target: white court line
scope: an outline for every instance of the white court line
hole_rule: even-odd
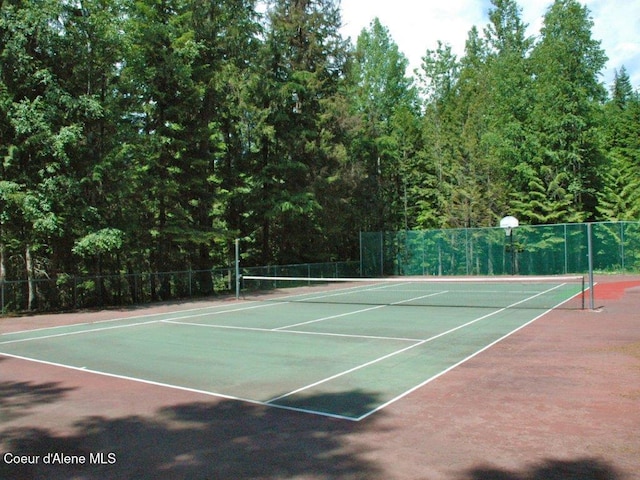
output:
[[[559,306],[571,299],[569,299],[561,302],[557,305],[542,313],[531,320],[518,327],[499,338],[451,366],[427,379],[421,383],[380,405],[374,409],[357,418],[356,421],[362,420],[408,395],[426,385],[473,358],[505,339],[534,322]]]
[[[395,341],[418,342],[423,339],[418,339],[399,337],[392,337],[367,335],[345,334],[325,332],[315,332],[292,330],[285,330],[271,329],[252,327],[246,327],[226,325],[213,325],[185,322],[178,322],[170,320],[160,320],[159,322],[168,324],[192,326],[207,328],[236,330],[253,331],[269,333],[290,334],[307,335],[326,336],[365,339],[386,340]]]
[[[321,318],[304,322],[294,324],[286,326],[275,328],[272,330],[282,330],[324,321],[331,319],[338,318],[355,314],[364,312],[402,304],[428,297],[444,294],[449,292],[447,291],[441,291],[413,298],[392,303],[385,305],[378,305],[359,310],[354,311]]]
[[[378,285],[374,287],[365,288],[361,285],[345,288],[330,290],[321,295],[317,292],[313,292],[299,293],[279,296],[265,300],[272,302],[280,302],[284,301],[289,302],[302,302],[338,296],[348,295],[352,293],[366,292],[390,287],[395,285],[386,284],[384,285]],[[294,300],[299,298],[302,300]],[[292,300],[286,300],[288,299],[294,299]]]
[[[0,342],[0,345],[5,345],[9,344],[22,343],[32,341],[55,338],[89,333],[125,328],[154,324],[159,322],[161,320],[152,320],[145,322],[141,322],[130,324],[106,327],[102,327],[100,328],[55,334],[38,337],[34,337],[11,340]]]
[[[356,314],[374,310],[383,308],[386,305],[378,305],[376,306],[370,307],[350,312],[343,313],[312,320],[289,325],[275,328],[271,329],[274,331],[279,331],[300,326],[323,321],[327,320]]]
[[[92,322],[86,322],[38,328],[4,333],[0,333],[0,336],[5,336],[56,329],[79,326],[109,323],[121,321],[160,316],[164,316],[177,314],[179,315],[191,312],[212,309],[217,309],[227,307],[224,305],[211,305],[206,307],[200,307],[181,310],[177,310],[173,312],[165,312],[153,313],[123,317],[118,317],[113,319],[99,320]],[[209,312],[209,314],[228,313],[230,312],[244,310],[248,308],[259,308],[259,306],[253,307],[243,307],[236,309],[228,309],[221,312]],[[194,315],[195,316],[207,315],[206,314]],[[185,318],[184,316],[177,318]]]
[[[313,383],[271,399],[266,402],[268,403],[275,402],[279,400],[322,384],[372,365],[422,345],[466,327],[518,305],[539,296],[549,292],[558,288],[563,285],[558,285],[545,291],[529,297],[475,319],[417,343],[357,366]]]
[[[203,390],[139,378],[99,371],[83,367],[79,367],[22,356],[0,352],[0,356],[5,356],[11,358],[57,367],[124,380],[183,391],[205,395],[230,400],[244,402],[255,405],[322,416],[343,420],[358,421],[352,417],[325,412],[282,405],[273,405],[266,402]]]
[[[552,308],[541,314],[537,317],[519,327],[452,366],[387,402],[357,418],[324,412],[276,404],[272,402],[329,380],[329,378],[267,401],[259,401],[223,394],[148,380],[89,369],[85,367],[78,367],[31,358],[7,353],[0,352],[0,356],[2,356],[49,365],[84,372],[141,383],[197,393],[220,398],[246,402],[251,404],[316,415],[351,421],[359,421],[400,399],[451,370],[521,329],[548,313]],[[387,358],[425,343],[439,337],[447,334],[505,310],[562,286],[562,284],[544,291],[491,313],[426,340],[422,340],[417,344],[385,356]],[[353,371],[381,360],[379,359],[349,370]],[[157,323],[163,320],[144,322],[125,326],[134,326],[149,323]],[[335,378],[347,373],[347,372],[330,377]],[[120,328],[116,326],[107,328]],[[569,300],[564,300],[560,305]],[[186,316],[178,318],[189,318]],[[35,338],[40,339],[45,337]]]
[[[481,320],[500,312],[500,310],[478,318],[426,339],[420,341],[414,344],[360,365],[321,380],[287,393],[271,399],[266,402],[268,403],[277,401],[281,399],[335,379],[387,359],[429,342],[460,329],[468,326]]]
[[[108,327],[92,328],[78,331],[47,335],[13,340],[8,340],[0,342],[1,345],[48,339],[53,338],[104,331],[121,328],[125,328],[162,322],[163,319],[145,321],[121,325],[117,325]],[[261,304],[235,309],[203,313],[195,315],[189,315],[180,316],[170,319],[173,320],[188,319],[205,316],[210,316],[260,308],[265,308],[281,304],[275,304]],[[29,333],[32,331],[26,331],[23,333]],[[81,324],[84,325],[94,325],[92,324]],[[126,316],[123,320],[127,320]],[[75,325],[68,325],[71,327]]]

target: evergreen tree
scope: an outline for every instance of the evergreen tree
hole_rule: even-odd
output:
[[[422,149],[417,152],[415,170],[421,172],[413,193],[418,210],[416,225],[421,228],[442,228],[449,224],[450,217],[448,216],[453,189],[453,161],[460,131],[454,119],[455,113],[454,105],[460,74],[461,65],[450,46],[438,42],[438,49],[428,50],[422,60],[422,71],[420,75],[420,89],[425,99],[422,127]],[[472,43],[478,40],[477,30],[473,29],[470,35]]]
[[[488,189],[497,186],[491,180],[492,169],[483,139],[488,129],[488,89],[486,64],[487,52],[486,44],[479,36],[475,26],[469,33],[463,58],[458,62],[452,55],[449,47],[440,47],[436,52],[428,52],[422,62],[427,84],[431,90],[424,118],[425,137],[424,144],[427,149],[427,158],[431,159],[425,166],[433,185],[437,206],[433,215],[438,219],[436,227],[468,227],[482,225],[492,221],[486,200]]]
[[[633,221],[640,218],[640,138],[638,134],[640,127],[640,97],[633,89],[626,70],[623,66],[620,72],[616,72],[612,89],[612,95],[606,106],[606,140],[607,162],[602,170],[604,187],[598,194],[599,203],[597,209],[602,220],[628,220]]]
[[[342,75],[346,47],[339,34],[340,12],[335,0],[308,1],[289,0],[270,4],[265,45],[260,57],[263,78],[255,95],[259,106],[268,113],[259,141],[259,151],[253,155],[248,206],[251,213],[248,219],[254,227],[250,235],[259,247],[262,255],[261,263],[282,263],[314,260],[324,248],[320,219],[323,206],[317,192],[332,174],[335,159],[328,157],[323,143],[321,124],[327,103],[337,94]]]
[[[177,0],[164,2],[137,2],[127,27],[129,49],[122,75],[122,86],[128,122],[122,130],[118,157],[126,159],[129,166],[132,205],[144,207],[132,213],[133,244],[138,246],[136,265],[147,265],[146,269],[158,270],[194,268],[200,270],[229,261],[229,238],[233,236],[226,223],[228,195],[225,189],[234,173],[228,156],[238,151],[238,128],[234,124],[240,113],[235,105],[243,91],[241,67],[250,51],[250,43],[257,32],[252,2],[230,0],[223,5],[197,1],[185,2]],[[169,286],[165,281],[156,292],[161,298],[168,294]],[[207,290],[208,276],[204,275],[202,289]]]
[[[378,18],[350,45],[339,36],[340,14],[338,0],[270,0],[263,15],[256,13],[257,0],[84,0],[80,2],[37,0],[0,3],[0,281],[28,277],[30,309],[46,297],[36,287],[35,279],[65,274],[110,273],[198,269],[230,263],[233,238],[244,237],[245,265],[357,258],[358,231],[493,225],[508,212],[527,224],[591,220],[637,220],[640,216],[640,101],[624,67],[616,74],[609,100],[598,78],[607,57],[592,36],[589,11],[575,0],[556,0],[547,10],[538,41],[528,37],[515,0],[491,0],[486,28],[471,28],[461,59],[443,44],[425,54],[417,88],[406,72],[408,62]],[[154,285],[156,299],[169,296],[169,282]],[[211,274],[195,278],[204,291],[211,291]]]
[[[491,118],[491,91],[490,74],[487,63],[487,44],[479,38],[476,27],[471,29],[466,43],[465,54],[460,63],[460,77],[456,87],[450,115],[456,138],[452,138],[451,187],[452,193],[447,211],[448,217],[446,227],[473,227],[494,223],[489,208],[489,198],[499,200],[500,194],[491,194],[499,191],[497,182],[492,181],[493,174],[498,171],[492,163],[492,157],[488,155],[485,139],[489,131]]]
[[[496,217],[502,217],[514,207],[509,198],[510,194],[517,198],[528,195],[530,191],[530,183],[540,184],[526,174],[518,175],[530,171],[529,165],[532,161],[535,138],[531,131],[531,112],[534,101],[532,97],[532,75],[529,56],[534,41],[526,35],[527,25],[521,21],[521,8],[512,0],[492,0],[493,7],[489,12],[490,22],[484,30],[488,51],[484,73],[487,85],[487,94],[485,112],[487,120],[486,132],[481,139],[487,156],[489,192],[487,197],[491,199],[490,209]]]
[[[60,249],[61,240],[70,236],[65,219],[73,217],[73,208],[76,204],[78,183],[74,176],[73,147],[82,143],[83,126],[80,112],[92,111],[94,106],[90,98],[75,96],[68,79],[71,73],[63,68],[69,59],[65,54],[72,39],[67,34],[67,21],[72,12],[62,3],[47,0],[30,3],[2,4],[0,27],[2,49],[0,53],[1,98],[2,150],[4,154],[0,187],[0,197],[6,210],[2,212],[0,239],[4,259],[7,243],[15,252],[22,252],[29,285],[28,308],[35,308],[37,293],[34,280],[37,276],[46,276],[57,267],[51,263]]]
[[[252,61],[254,51],[259,49],[260,27],[253,0],[228,0],[217,2],[198,0],[189,3],[187,26],[192,29],[197,51],[192,76],[198,95],[198,109],[189,120],[187,155],[190,163],[184,173],[183,185],[189,185],[191,197],[186,206],[190,224],[192,251],[190,261],[198,271],[231,262],[233,251],[231,245],[234,238],[244,235],[240,199],[247,154],[252,148],[250,131],[257,126],[252,118],[255,107],[249,97],[249,88],[255,81],[256,63]],[[210,276],[202,275],[205,280]]]
[[[199,128],[199,114],[202,96],[194,77],[194,71],[199,52],[190,21],[191,15],[186,2],[176,0],[163,2],[147,1],[137,2],[131,12],[128,26],[129,44],[125,66],[122,73],[124,94],[129,121],[124,127],[120,155],[128,159],[131,190],[132,205],[142,205],[142,211],[136,217],[135,243],[141,247],[139,253],[147,262],[150,270],[184,269],[193,258],[192,251],[198,248],[200,243],[211,243],[211,225],[198,223],[203,219],[193,215],[193,207],[207,202],[208,198],[201,198],[210,180],[211,158],[198,156],[194,151],[203,132]],[[161,299],[168,294],[169,286],[165,281],[157,292]],[[212,137],[216,132],[205,132]]]
[[[532,72],[535,76],[534,89],[533,125],[537,139],[537,151],[532,164],[551,195],[551,182],[559,182],[562,190],[572,195],[572,202],[566,214],[557,219],[563,221],[577,221],[594,218],[596,195],[601,186],[599,173],[603,159],[598,128],[599,111],[606,94],[598,77],[607,60],[599,41],[592,39],[591,30],[593,23],[589,16],[589,11],[575,0],[556,0],[546,13],[540,41],[535,45],[532,54]],[[543,168],[550,170],[551,174],[542,175]]]
[[[363,229],[393,230],[407,226],[407,191],[411,167],[408,163],[413,156],[417,113],[417,92],[413,86],[413,79],[406,77],[408,61],[391,38],[388,30],[377,18],[372,21],[369,29],[364,29],[358,37],[353,65],[348,80],[353,113],[359,119],[360,131],[355,134],[350,155],[360,163],[364,178],[358,195],[362,200]]]
[[[65,32],[66,41],[57,53],[61,70],[71,73],[65,77],[68,91],[80,103],[75,113],[82,126],[82,140],[75,144],[72,153],[73,175],[79,187],[75,192],[76,196],[71,206],[73,212],[64,219],[70,234],[58,255],[61,271],[79,273],[107,271],[114,274],[121,269],[117,257],[124,238],[123,232],[128,222],[122,218],[122,210],[116,206],[127,205],[122,187],[127,184],[124,173],[126,169],[113,158],[112,152],[117,146],[117,134],[120,112],[118,89],[120,66],[123,59],[123,39],[122,30],[125,13],[123,3],[116,1],[86,0],[77,6],[70,4],[66,5]],[[74,247],[83,243],[87,248],[78,250]],[[114,248],[103,248],[109,244]]]

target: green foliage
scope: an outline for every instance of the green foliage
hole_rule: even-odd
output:
[[[124,241],[124,234],[121,230],[110,228],[106,228],[93,233],[88,234],[77,240],[72,250],[74,254],[85,257],[115,252],[122,248]]]
[[[364,29],[358,37],[353,61],[347,79],[347,94],[350,98],[351,108],[350,112],[356,122],[352,131],[353,139],[348,150],[350,157],[359,161],[363,177],[356,196],[360,203],[357,208],[362,212],[361,229],[366,230],[375,229],[379,230],[403,228],[408,225],[409,207],[407,198],[412,167],[411,162],[418,147],[419,135],[417,91],[411,78],[406,77],[407,60],[393,41],[387,28],[382,25],[378,19],[374,19],[368,30]]]
[[[539,37],[528,37],[515,0],[490,0],[488,25],[470,29],[464,53],[459,59],[445,43],[425,52],[421,69],[413,78],[406,73],[408,61],[378,18],[351,45],[340,36],[340,9],[337,0],[265,2],[266,11],[259,14],[255,0],[163,0],[85,0],[81,3],[41,0],[30,2],[2,2],[0,9],[0,245],[7,278],[94,271],[114,273],[192,268],[202,270],[230,263],[235,237],[245,238],[244,264],[313,262],[357,257],[358,231],[491,226],[509,212],[525,223],[579,222],[584,220],[637,219],[640,215],[640,101],[623,67],[616,77],[609,100],[598,78],[607,56],[592,37],[589,11],[575,0],[556,0],[547,10]],[[151,287],[158,298],[168,285]]]
[[[638,93],[634,93],[628,76],[623,66],[620,72],[616,72],[614,83],[612,89],[612,99],[606,106],[605,140],[607,155],[602,181],[605,187],[597,193],[599,201],[597,208],[600,218],[611,220],[634,220],[640,218],[640,139],[637,132],[640,127],[640,97]]]
[[[603,68],[607,59],[598,41],[591,38],[592,23],[587,9],[574,0],[556,0],[547,12],[541,34],[541,39],[532,52],[532,67],[537,74],[534,84],[535,102],[533,112],[533,124],[540,146],[538,154],[543,163],[567,174],[565,186],[573,196],[571,208],[572,215],[583,211],[591,220],[595,212],[596,193],[601,187],[598,173],[603,162],[602,147],[598,127],[599,112],[605,97],[605,89],[598,80],[598,74]]]

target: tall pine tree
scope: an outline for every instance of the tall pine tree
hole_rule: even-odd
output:
[[[540,39],[532,51],[532,72],[535,77],[534,85],[533,126],[537,138],[536,155],[530,165],[536,173],[538,182],[544,186],[550,202],[570,203],[566,213],[558,218],[543,218],[544,223],[554,221],[580,221],[594,218],[597,193],[601,186],[599,173],[603,159],[598,128],[599,112],[606,93],[598,78],[607,59],[599,41],[593,39],[591,29],[593,25],[588,9],[575,0],[556,0],[546,13]]]
[[[626,70],[623,66],[620,71],[615,74],[611,97],[606,106],[606,140],[607,162],[602,170],[604,187],[598,194],[599,203],[597,209],[599,213],[599,218],[605,220],[637,220],[640,216],[640,138],[638,134],[640,130],[640,94],[634,92]]]
[[[338,4],[333,0],[286,0],[269,3],[264,48],[260,53],[262,77],[256,96],[258,104],[267,114],[265,125],[261,128],[258,151],[253,154],[247,203],[250,213],[247,219],[253,229],[250,236],[262,253],[261,263],[280,263],[317,260],[325,248],[321,222],[323,206],[317,193],[331,176],[335,161],[323,146],[323,131],[321,127],[327,102],[336,96],[341,81],[346,46],[338,31],[341,24]]]

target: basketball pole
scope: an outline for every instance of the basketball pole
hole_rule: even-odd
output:
[[[515,254],[513,236],[513,229],[509,228],[510,247],[511,251],[511,275],[515,275],[516,270],[515,265],[516,258]]]

